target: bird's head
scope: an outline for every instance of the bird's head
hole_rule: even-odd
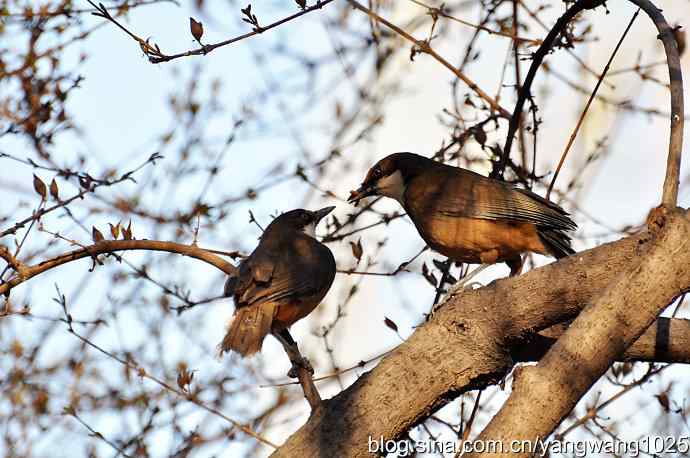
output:
[[[287,229],[302,232],[312,237],[315,237],[315,228],[321,220],[335,208],[334,206],[329,206],[316,211],[312,211],[303,209],[295,209],[282,214],[273,220],[266,230],[268,233],[270,229],[279,228],[283,230]]]
[[[406,185],[412,177],[416,175],[430,160],[422,156],[410,153],[396,153],[388,156],[377,162],[368,172],[360,187],[356,191],[351,191],[348,202],[356,205],[362,198],[379,195],[392,198],[402,203]]]

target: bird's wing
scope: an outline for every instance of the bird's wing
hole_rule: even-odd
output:
[[[279,301],[308,296],[320,289],[325,278],[323,273],[327,272],[330,276],[330,282],[335,272],[334,264],[327,269],[323,269],[324,265],[320,261],[326,250],[331,257],[330,252],[325,246],[318,247],[318,242],[306,237],[292,240],[278,247],[261,251],[262,255],[260,259],[254,260],[247,265],[247,280],[240,288],[235,289],[235,296],[238,307],[260,303]],[[270,270],[270,277],[265,277]],[[300,249],[295,245],[299,244]]]
[[[237,276],[230,277],[226,280],[224,292],[226,296],[235,296],[237,307],[249,305],[244,298],[251,295],[257,284],[269,284],[274,272],[277,259],[273,250],[260,244],[250,255],[240,263]]]
[[[448,167],[429,176],[422,175],[408,186],[409,196],[406,191],[406,202],[416,207],[417,212],[429,212],[452,217],[463,217],[527,223],[563,230],[571,230],[577,227],[565,211],[555,204],[527,190],[515,188],[506,183],[488,178],[470,171]]]

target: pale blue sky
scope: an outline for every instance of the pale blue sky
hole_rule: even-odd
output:
[[[88,156],[87,169],[96,173],[112,165],[122,169],[138,164],[156,150],[156,137],[173,126],[167,100],[171,93],[184,93],[184,86],[199,64],[205,67],[202,91],[207,91],[209,78],[218,78],[222,85],[217,102],[227,108],[228,118],[216,119],[203,131],[220,149],[241,106],[258,90],[266,88],[266,73],[257,69],[251,53],[284,41],[315,57],[331,51],[323,20],[335,10],[329,7],[274,30],[208,55],[151,66],[134,42],[113,26],[107,25],[69,53],[74,59],[82,49],[90,56],[80,72],[85,78],[79,89],[71,94],[69,107],[86,133],[87,142],[60,137],[55,156],[66,161],[80,153]],[[353,365],[399,343],[398,337],[382,325],[384,315],[396,321],[404,337],[411,333],[434,296],[419,275],[405,274],[395,277],[341,277],[315,316],[296,325],[294,334],[302,346],[316,349],[311,356],[318,364],[327,362],[319,340],[309,332],[333,318],[335,306],[353,282],[360,281],[363,292],[352,303],[334,336],[346,344],[335,348],[335,357],[341,368]],[[668,122],[664,119],[634,115],[623,117],[610,156],[586,175],[585,211],[612,226],[640,223],[650,208],[658,203],[665,167]],[[375,160],[394,151],[412,151],[425,154],[438,149],[447,131],[438,123],[438,115],[448,103],[450,73],[433,60],[421,55],[412,65],[404,54],[395,61],[393,74],[402,76],[406,95],[386,106],[386,123],[370,140],[347,150],[345,160],[355,164],[355,168],[332,170],[325,181],[340,198],[360,182],[362,171]],[[296,131],[315,159],[327,156],[325,137],[314,126],[334,126],[332,100],[349,101],[351,85],[345,79],[304,117],[287,123],[274,105],[251,104],[284,125],[284,129],[243,128],[224,160],[222,176],[207,195],[211,203],[241,192],[265,176],[276,163],[285,159],[285,171],[292,170],[300,161],[291,131]],[[336,215],[343,216],[352,210],[347,204],[325,199],[305,185],[293,180],[260,195],[258,200],[234,207],[227,233],[209,239],[201,229],[201,243],[219,249],[250,251],[260,231],[246,219],[250,208],[260,221],[268,221],[272,213],[300,206],[337,205]],[[550,83],[551,93],[540,95],[542,124],[538,172],[552,170],[583,103],[553,77],[539,77]],[[196,15],[185,1],[181,8],[169,3],[138,8],[125,22],[134,32],[151,39],[169,54],[195,46],[188,30],[188,16]],[[609,5],[613,14],[593,13],[595,34],[602,40],[577,48],[578,54],[595,68],[601,69],[634,9],[618,1]],[[366,256],[383,233],[396,241],[384,247],[381,257],[394,267],[416,253],[423,245],[408,220],[398,220],[363,237]],[[87,267],[86,262],[67,266],[16,291],[17,296],[27,294],[36,309],[51,314],[54,281],[68,294]],[[497,37],[481,40],[482,61],[468,67],[468,74],[490,93],[495,93],[508,42]],[[612,68],[633,66],[639,49],[643,51],[643,62],[658,60],[660,47],[646,17],[639,18]],[[654,85],[644,85],[642,91],[636,76],[616,77],[615,98],[636,97],[636,104],[667,110],[667,94]],[[248,30],[238,19],[240,3],[232,17],[224,3],[208,17],[198,16],[205,26],[204,41],[217,41]],[[230,303],[182,315],[179,320],[204,320],[206,349],[214,349],[233,310]],[[18,198],[31,202],[31,169],[4,160],[0,188],[10,202]],[[595,103],[571,156],[573,163],[610,129],[611,113]],[[222,278],[215,270],[189,260],[171,262],[172,279],[192,276],[189,286],[204,291],[210,286],[220,291]],[[140,197],[171,212],[188,202],[201,181],[193,181],[172,195],[163,184]],[[89,302],[107,302],[107,274],[96,272],[76,311],[83,320],[90,317]],[[454,61],[472,31],[452,23],[450,38],[437,45],[441,53]],[[270,377],[282,377],[288,367],[275,341],[266,342],[263,359]],[[593,80],[584,78],[570,58],[560,51],[548,60],[572,79],[591,88]],[[670,22],[689,22],[687,2],[660,2]],[[294,422],[269,430],[270,437],[279,443],[306,418],[306,408]],[[256,2],[254,9],[264,24],[272,20],[264,10],[272,10],[275,19],[285,14],[272,7],[283,2]],[[271,76],[281,82],[294,76],[284,61],[270,62]],[[157,233],[151,224],[136,221],[138,237],[174,238],[175,234]],[[206,371],[220,371],[227,362],[208,355],[194,367]],[[134,347],[143,337],[134,316],[126,320],[129,344]],[[352,266],[348,243],[332,246],[342,267]],[[400,2],[392,19],[400,22],[419,8],[409,2]],[[169,341],[170,362],[189,351],[187,341]],[[24,156],[23,145],[0,137],[0,150]],[[63,220],[52,218],[50,224],[66,228],[73,236],[88,240],[88,236]],[[602,228],[579,217],[582,234],[598,234]],[[31,322],[16,322],[14,335],[31,334]],[[480,279],[485,282],[508,272],[504,267],[495,267]],[[326,398],[340,391],[336,383],[319,385]],[[269,393],[257,387],[248,394],[248,404]],[[118,341],[108,330],[98,337],[105,346]],[[175,168],[175,159],[167,157],[155,167],[162,169]],[[511,109],[512,89],[506,88],[502,104]],[[545,33],[535,26],[524,34],[541,38]],[[86,28],[99,23],[101,18],[84,16]],[[112,192],[130,194],[135,186],[126,184]],[[87,222],[105,228],[106,220],[93,216]],[[680,205],[690,205],[690,193],[685,188]],[[460,16],[475,21],[477,12],[469,9]],[[287,106],[302,106],[303,101],[285,98]],[[396,209],[395,202],[382,202],[379,209]],[[0,213],[13,208],[0,198]],[[127,254],[131,261],[141,261],[145,255]],[[341,77],[335,73],[323,77],[321,83]],[[349,384],[361,370],[343,378]],[[682,59],[687,81],[689,59]],[[683,164],[684,177],[690,170],[687,159]],[[569,180],[568,164],[560,180]],[[685,367],[679,367],[674,374],[687,375]],[[97,425],[107,434],[108,421]],[[86,441],[85,434],[66,439]],[[223,449],[227,457],[238,450]],[[587,248],[600,240],[591,238]],[[41,173],[47,182],[53,176]]]

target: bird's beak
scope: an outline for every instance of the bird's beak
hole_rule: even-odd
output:
[[[322,219],[337,207],[333,206],[329,206],[324,208],[323,208],[314,212],[314,224],[318,224],[321,219]]]
[[[348,199],[348,203],[353,204],[356,206],[358,202],[362,199],[372,195],[377,191],[375,185],[366,185],[364,184],[357,189],[358,190],[351,191]]]

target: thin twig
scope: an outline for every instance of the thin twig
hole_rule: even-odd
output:
[[[484,31],[491,35],[496,35],[506,37],[518,42],[536,45],[540,45],[542,41],[538,39],[525,38],[517,36],[517,29],[515,29],[513,34],[512,34],[489,28],[480,24],[475,24],[465,20],[455,17],[444,12],[442,8],[439,8],[428,5],[418,0],[409,0],[412,2],[429,10],[429,14],[440,16],[445,18],[475,29]]]
[[[157,45],[152,45],[147,41],[138,36],[129,30],[112,17],[108,12],[101,4],[97,5],[90,0],[89,2],[98,12],[92,14],[103,18],[113,23],[138,43],[148,58],[151,63],[156,64],[170,61],[175,59],[197,55],[205,55],[220,47],[226,46],[250,37],[257,35],[314,11],[322,8],[335,0],[318,0],[315,4],[289,16],[265,26],[256,26],[252,31],[217,43],[204,45],[199,48],[176,54],[171,55],[167,55],[161,52]]]
[[[550,51],[555,43],[557,38],[565,31],[568,24],[577,14],[586,9],[593,9],[603,4],[605,0],[578,0],[559,18],[553,28],[550,30],[539,49],[534,53],[530,67],[522,86],[511,118],[509,124],[505,145],[502,152],[500,160],[495,164],[490,176],[493,178],[503,177],[504,172],[509,160],[512,143],[516,132],[519,126],[524,104],[531,95],[531,87],[537,72],[546,56]]]
[[[566,157],[567,156],[581,126],[591,104],[595,98],[599,88],[609,69],[611,64],[638,15],[640,11],[639,7],[632,17],[617,44],[607,62],[592,92],[589,97],[587,102],[572,132],[568,142],[561,156],[546,194],[546,199],[548,200]]]
[[[500,113],[503,118],[509,118],[510,114],[507,110],[500,106],[496,100],[486,93],[475,83],[463,73],[432,49],[428,41],[415,39],[414,37],[399,27],[387,20],[383,18],[375,12],[354,0],[347,0],[354,8],[363,12],[373,19],[385,25],[396,33],[412,43],[422,52],[430,55],[453,73],[473,90],[478,96],[489,104],[492,109]]]

